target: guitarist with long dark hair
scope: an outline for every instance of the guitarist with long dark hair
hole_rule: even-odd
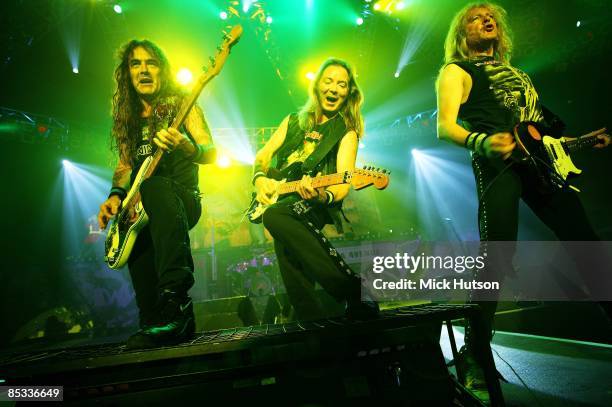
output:
[[[98,217],[100,228],[106,228],[109,221],[118,211],[143,162],[158,149],[163,149],[165,153],[154,175],[144,181],[139,190],[143,207],[149,219],[148,224],[139,232],[127,262],[139,307],[140,330],[128,339],[127,347],[142,348],[177,343],[192,335],[195,327],[192,303],[187,292],[194,282],[193,273],[194,268],[188,232],[197,222],[201,214],[201,204],[198,186],[198,164],[214,162],[215,154],[211,136],[202,111],[197,105],[193,106],[181,129],[168,128],[184,96],[172,79],[169,63],[161,49],[149,40],[132,40],[118,51],[119,63],[114,74],[117,86],[112,101],[113,126],[111,138],[119,157],[114,173],[109,198],[101,205]]]
[[[377,304],[370,302],[362,304],[360,294],[361,280],[347,265],[320,231],[325,224],[338,223],[341,202],[348,195],[350,185],[346,184],[317,188],[313,188],[311,175],[350,171],[354,169],[359,140],[363,133],[363,121],[360,109],[363,99],[352,69],[345,61],[331,58],[322,64],[310,87],[308,101],[298,113],[287,116],[265,146],[257,153],[254,168],[253,182],[256,190],[256,199],[263,204],[271,204],[263,214],[263,223],[274,239],[274,244],[281,274],[291,303],[299,319],[312,319],[322,317],[324,313],[315,295],[315,281],[339,301],[348,300],[348,316],[358,317],[375,315],[378,311]],[[279,186],[279,181],[268,177],[274,158],[276,163],[273,167],[279,170],[299,168],[301,180],[295,194],[274,203]]]
[[[521,198],[561,241],[593,241],[600,240],[591,226],[576,192],[568,187],[543,191],[536,178],[510,158],[517,146],[512,130],[518,123],[527,121],[547,125],[553,135],[560,136],[564,126],[557,118],[541,106],[535,89],[527,74],[510,65],[512,42],[510,30],[506,20],[506,12],[500,6],[489,3],[473,3],[463,8],[452,21],[445,43],[445,64],[441,70],[437,84],[438,108],[438,138],[466,148],[472,152],[472,162],[479,200],[478,221],[481,241],[516,241],[518,229],[518,203]],[[473,389],[483,385],[483,377],[474,362],[472,350],[478,338],[468,325],[465,340],[466,346],[461,353],[460,362],[467,365],[466,384]],[[513,250],[495,254],[496,264],[484,270],[478,278],[500,281],[512,272]],[[479,304],[484,313],[488,328],[484,336],[490,340],[494,314],[498,301],[483,301],[473,292],[472,302]],[[603,129],[596,134],[599,148],[609,145],[610,138]],[[598,289],[591,284],[590,289]]]

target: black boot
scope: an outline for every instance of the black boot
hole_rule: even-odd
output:
[[[378,317],[380,312],[380,309],[378,304],[370,294],[368,289],[363,284],[361,280],[358,280],[351,291],[352,293],[347,300],[345,315],[349,320],[363,320],[374,319]]]
[[[145,326],[135,334],[128,338],[127,345],[127,349],[138,349],[174,345],[190,339],[193,335],[195,331],[195,319],[193,311],[193,306],[191,298],[186,294],[181,294],[168,290],[164,290],[160,297],[159,318],[158,322],[152,325]]]

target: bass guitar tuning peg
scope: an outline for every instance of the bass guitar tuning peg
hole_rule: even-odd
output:
[[[215,58],[211,57],[209,57],[209,59],[211,66],[215,66]]]

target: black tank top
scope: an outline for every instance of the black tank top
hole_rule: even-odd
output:
[[[335,137],[340,141],[347,132],[347,128],[342,117],[338,113],[336,116],[322,124],[315,125],[311,131],[306,131],[300,128],[297,114],[290,114],[287,131],[284,143],[278,150],[276,168],[281,169],[295,162],[302,162],[315,151],[319,144],[324,138]],[[336,172],[336,165],[339,141],[334,146],[316,166],[313,170],[314,173],[330,174]]]
[[[514,125],[522,121],[542,122],[543,118],[542,110],[537,93],[528,75],[520,70],[509,65],[500,63],[491,57],[479,57],[479,58],[462,61],[450,62],[457,65],[469,74],[472,79],[472,88],[467,101],[459,107],[459,119],[463,121],[465,129],[492,134],[500,132],[512,131]]]
[[[132,184],[140,167],[146,158],[151,155],[157,150],[157,146],[152,140],[155,132],[168,127],[174,117],[179,106],[180,101],[178,97],[169,97],[160,103],[151,117],[141,119],[140,132],[139,139],[140,139],[132,167],[131,180]],[[165,153],[159,163],[154,175],[169,178],[186,187],[193,190],[198,190],[198,165],[189,161],[181,152],[174,152],[172,153]],[[193,140],[184,127],[179,130]]]

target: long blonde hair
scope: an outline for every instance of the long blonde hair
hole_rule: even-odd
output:
[[[467,5],[454,16],[447,34],[444,46],[445,54],[444,62],[447,64],[453,61],[463,60],[467,60],[469,57],[466,33],[465,28],[469,11],[475,8],[486,8],[491,12],[497,24],[498,34],[498,39],[494,45],[494,58],[503,63],[510,63],[513,46],[512,33],[507,21],[507,13],[502,7],[492,3],[486,2],[472,3]]]
[[[309,89],[309,98],[305,105],[301,108],[298,114],[300,129],[307,131],[311,131],[319,121],[324,113],[316,93],[318,84],[326,68],[333,65],[339,66],[347,70],[349,81],[348,85],[349,89],[347,97],[340,109],[339,113],[343,119],[348,131],[352,130],[356,132],[358,138],[361,138],[364,131],[364,124],[361,112],[361,106],[364,100],[363,95],[357,83],[353,70],[346,61],[336,58],[329,58],[321,65],[315,78],[311,83]]]

